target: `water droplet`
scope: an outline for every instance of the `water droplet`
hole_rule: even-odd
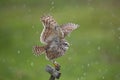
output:
[[[54,7],[53,5],[50,9],[51,12],[54,8]]]
[[[120,79],[120,74],[118,74],[114,77],[116,77],[116,79]]]
[[[89,46],[91,42],[89,41],[87,41],[87,43]]]
[[[104,79],[104,76],[101,78]]]
[[[87,64],[88,68],[90,65],[91,64]]]
[[[101,73],[102,71],[103,70],[99,69],[98,72]]]
[[[101,26],[103,23],[104,25],[103,21],[100,21]]]
[[[69,62],[72,58],[70,57],[68,57]]]
[[[93,0],[88,0],[88,2],[91,2]]]
[[[120,27],[118,27],[118,30],[120,30]]]
[[[70,47],[72,45],[70,42]]]
[[[84,66],[84,65],[81,66],[83,70]]]
[[[18,50],[17,53],[20,54],[20,50]]]
[[[83,73],[83,76],[86,76],[86,73]]]
[[[3,64],[5,61],[6,63],[6,59],[2,59]]]
[[[30,64],[33,68],[34,64],[32,61]]]
[[[24,3],[23,8],[26,8],[26,4],[25,5]]]
[[[96,8],[91,7],[90,6],[90,10],[92,11]]]
[[[97,60],[95,63],[96,65],[100,63],[98,62]]]
[[[87,3],[89,7],[90,3],[90,2]]]
[[[102,47],[98,46],[97,49],[100,50],[101,48]]]
[[[14,9],[18,8],[15,6],[17,5],[13,6],[13,10]]]
[[[39,31],[36,31],[36,34],[39,34]]]
[[[113,25],[113,23],[111,22],[108,24]]]
[[[54,5],[54,1],[53,2],[52,0],[51,5]]]
[[[85,78],[81,76],[80,80],[83,80]]]
[[[32,24],[32,28],[35,28],[34,24],[33,26]]]
[[[89,49],[88,51],[89,55],[91,52]]]
[[[109,69],[105,69],[106,73],[108,70]]]
[[[112,33],[115,34],[115,30],[112,29]]]
[[[31,12],[31,9],[28,9],[28,12]]]
[[[117,38],[120,39],[120,36]]]
[[[116,17],[117,16],[113,13],[112,12],[112,17]]]
[[[78,80],[80,80],[79,76],[77,79]]]
[[[115,47],[117,48],[118,50],[120,47],[119,45]]]

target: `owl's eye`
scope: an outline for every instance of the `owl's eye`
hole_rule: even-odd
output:
[[[63,44],[63,45],[68,46],[70,45],[66,42],[64,43]]]
[[[60,41],[56,40],[54,41],[57,43]]]

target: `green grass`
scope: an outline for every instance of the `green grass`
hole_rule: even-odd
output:
[[[39,19],[44,13],[49,13],[54,16],[54,18],[59,22],[57,23],[63,24],[69,22],[71,22],[79,24],[81,26],[76,30],[71,33],[70,37],[65,38],[69,41],[71,45],[65,56],[61,57],[56,60],[62,65],[61,69],[62,75],[60,79],[61,80],[119,80],[120,78],[120,69],[119,71],[120,63],[120,21],[119,16],[120,18],[120,13],[119,6],[117,6],[111,5],[112,1],[109,2],[97,1],[93,3],[91,2],[89,6],[87,1],[76,1],[70,0],[70,4],[69,5],[67,1],[53,1],[55,3],[51,5],[52,1],[49,1],[45,4],[45,2],[41,0],[41,1],[20,1],[16,2],[18,1],[10,0],[12,1],[4,2],[6,1],[1,1],[0,16],[0,45],[1,43],[0,52],[0,80],[48,80],[49,76],[49,74],[45,71],[45,67],[47,64],[51,64],[50,62],[45,59],[45,55],[39,56],[40,57],[35,57],[32,53],[32,46],[35,45],[44,45],[39,42],[39,37],[43,27]],[[55,7],[51,10],[49,10],[53,7]]]

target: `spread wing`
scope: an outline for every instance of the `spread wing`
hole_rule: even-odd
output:
[[[51,41],[55,38],[63,35],[63,33],[57,22],[56,22],[52,16],[48,15],[46,16],[41,17],[42,25],[43,23],[44,28],[42,32],[40,37],[40,41],[45,44],[49,43]]]
[[[64,37],[68,35],[74,30],[78,28],[78,25],[76,24],[70,23],[68,23],[61,26],[61,27],[64,34]]]

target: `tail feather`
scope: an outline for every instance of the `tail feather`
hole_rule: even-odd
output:
[[[45,53],[45,46],[33,46],[33,51],[34,55],[40,56],[39,55],[43,54],[44,51]]]

